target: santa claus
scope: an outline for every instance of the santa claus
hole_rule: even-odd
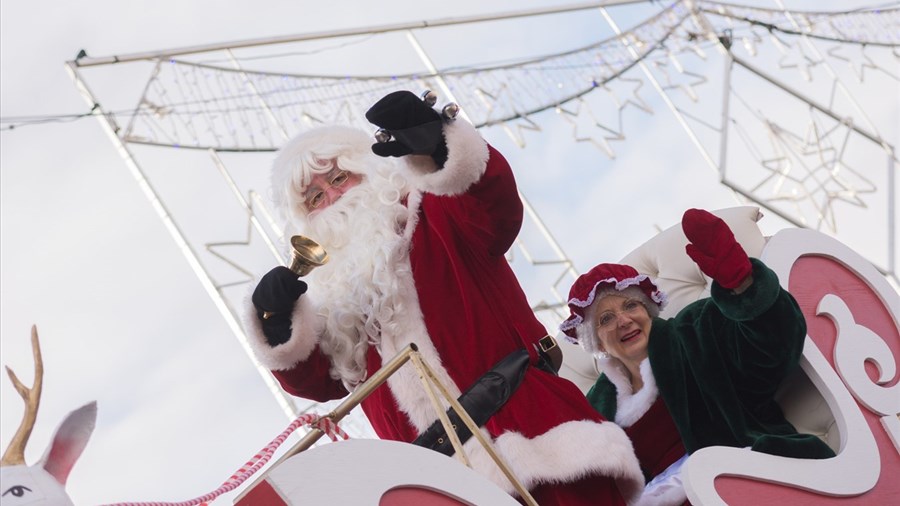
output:
[[[522,224],[523,210],[507,160],[483,140],[473,126],[462,119],[448,120],[412,93],[403,91],[389,94],[368,110],[366,117],[381,129],[382,143],[373,144],[369,136],[358,130],[334,125],[310,130],[289,141],[279,152],[272,173],[273,199],[288,220],[286,235],[301,233],[323,244],[331,260],[302,280],[285,267],[277,267],[261,278],[247,306],[247,320],[256,355],[290,394],[319,401],[342,398],[410,343],[414,343],[439,378],[458,397],[505,358],[518,354],[527,357],[515,379],[467,394],[495,448],[540,505],[625,504],[638,496],[644,481],[630,441],[620,427],[606,421],[588,403],[577,387],[539,364],[558,351],[534,315],[504,255],[511,246]],[[361,404],[379,437],[434,446],[434,441],[424,441],[438,416],[412,367],[403,367]],[[464,446],[474,468],[511,493],[514,487],[473,437]]]

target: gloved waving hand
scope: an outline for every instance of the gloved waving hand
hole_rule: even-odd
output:
[[[391,140],[373,144],[372,150],[376,155],[384,157],[398,157],[412,154],[432,156],[438,168],[442,168],[447,159],[448,151],[442,132],[443,120],[440,114],[419,97],[408,91],[396,91],[387,95],[374,104],[365,114],[368,121],[384,130],[391,135]]]
[[[724,288],[733,290],[741,285],[752,272],[752,266],[745,251],[735,239],[732,231],[723,220],[705,210],[695,209],[689,209],[683,214],[682,227],[684,232],[690,243],[686,247],[686,252],[699,267],[703,273],[710,277]]]
[[[262,324],[263,332],[269,345],[274,346],[285,343],[290,339],[291,331],[291,316],[295,303],[307,289],[307,284],[299,279],[298,275],[286,267],[278,266],[271,270],[261,278],[252,295],[251,299],[257,311],[258,316]]]

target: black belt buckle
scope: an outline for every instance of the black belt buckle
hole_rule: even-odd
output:
[[[546,335],[537,340],[538,356],[536,367],[544,371],[554,375],[558,375],[558,367],[553,360],[548,352],[558,347],[557,341],[551,335]]]
[[[538,344],[542,352],[546,353],[558,346],[557,341],[553,337],[549,335],[545,335],[545,336],[539,339]]]

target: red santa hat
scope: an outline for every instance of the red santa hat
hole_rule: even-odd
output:
[[[569,341],[576,344],[592,340],[592,332],[585,323],[585,313],[593,304],[609,294],[641,300],[651,316],[656,317],[666,304],[666,296],[647,275],[641,274],[635,269],[628,265],[604,263],[596,266],[578,278],[570,289],[568,304],[570,316],[560,325],[560,329]]]

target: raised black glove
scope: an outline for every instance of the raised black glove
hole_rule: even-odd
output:
[[[376,155],[384,157],[398,157],[411,154],[430,155],[434,160],[438,168],[442,168],[447,159],[448,153],[446,143],[442,134],[443,122],[441,115],[413,93],[404,90],[390,93],[374,104],[365,114],[367,120],[391,134],[392,140],[382,143],[373,143],[372,150]]]
[[[263,332],[270,346],[276,346],[289,340],[291,332],[291,315],[294,305],[299,298],[307,289],[307,284],[298,279],[298,275],[286,267],[278,266],[269,271],[259,282],[254,291],[251,299],[257,311],[257,315],[262,324]]]

